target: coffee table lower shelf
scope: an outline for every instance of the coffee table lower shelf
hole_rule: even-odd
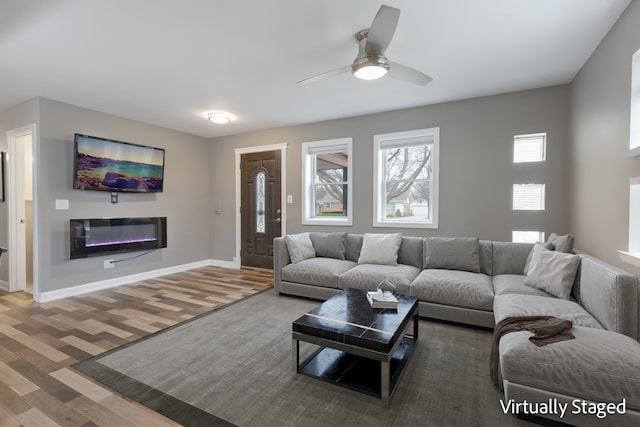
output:
[[[302,374],[381,399],[384,404],[389,405],[391,397],[407,363],[412,355],[417,338],[413,336],[404,336],[397,344],[395,350],[391,356],[380,353],[378,359],[388,359],[388,362],[377,360],[369,355],[365,356],[357,355],[357,349],[339,349],[321,346],[304,361],[297,366],[297,372]],[[299,342],[294,336],[294,343],[295,361],[298,362],[299,352]],[[310,342],[309,337],[301,340]],[[382,380],[387,375],[387,381]]]

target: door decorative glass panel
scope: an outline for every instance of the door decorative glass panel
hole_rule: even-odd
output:
[[[256,232],[261,233],[265,233],[265,185],[266,177],[265,173],[261,171],[256,174],[256,228]]]

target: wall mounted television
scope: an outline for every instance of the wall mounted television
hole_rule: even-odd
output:
[[[106,191],[113,192],[163,192],[165,150],[157,148],[97,137],[80,134],[74,134],[74,189]]]

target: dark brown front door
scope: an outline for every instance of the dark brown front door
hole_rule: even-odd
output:
[[[256,153],[242,154],[241,159],[241,175],[242,179],[241,210],[242,225],[241,232],[241,265],[250,266],[266,268],[273,268],[273,238],[281,236],[281,151],[269,151]]]

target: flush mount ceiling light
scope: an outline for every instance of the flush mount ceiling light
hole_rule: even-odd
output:
[[[229,113],[223,112],[212,112],[208,114],[208,119],[212,122],[216,124],[226,124],[232,121],[232,117]]]

